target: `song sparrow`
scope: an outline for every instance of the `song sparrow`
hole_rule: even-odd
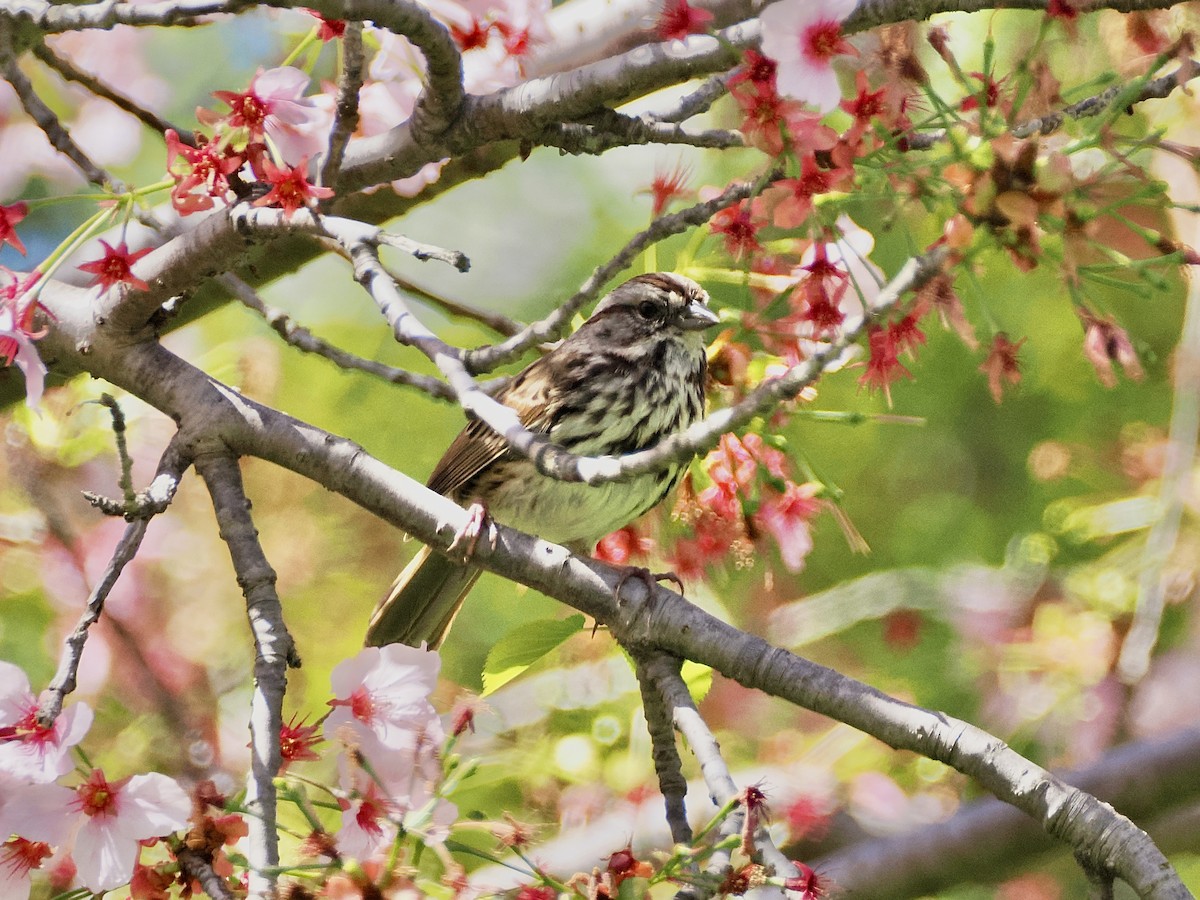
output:
[[[591,317],[559,346],[518,373],[496,398],[519,412],[523,425],[578,455],[621,454],[653,446],[663,437],[687,427],[703,415],[706,371],[706,347],[702,332],[719,321],[707,307],[708,295],[696,282],[672,273],[639,275],[618,287],[600,302]],[[430,476],[428,487],[464,505],[479,501],[498,522],[587,553],[601,537],[624,526],[663,500],[680,476],[683,466],[676,463],[655,472],[596,486],[559,481],[538,473],[532,463],[508,450],[502,438],[478,420],[470,422],[452,443]],[[425,548],[405,568],[372,616],[365,641],[369,645],[427,642],[437,647],[481,570]]]

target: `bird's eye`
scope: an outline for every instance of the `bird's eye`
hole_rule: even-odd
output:
[[[659,312],[659,305],[653,301],[649,300],[644,300],[638,306],[637,310],[640,316],[647,320],[656,318]]]

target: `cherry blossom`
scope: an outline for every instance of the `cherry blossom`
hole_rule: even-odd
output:
[[[856,0],[821,0],[817,3],[806,0],[783,0],[767,7],[761,14],[762,34],[762,52],[777,62],[777,83],[780,94],[813,104],[823,113],[834,109],[842,97],[831,63],[834,56],[855,52],[842,36],[841,23],[855,10]]]
[[[165,133],[167,148],[167,170],[177,183],[171,192],[172,205],[182,215],[213,208],[213,198],[224,199],[230,188],[229,177],[245,163],[244,155],[233,150],[231,146],[197,136],[197,147],[192,147],[183,143],[174,129],[167,129]]]
[[[735,259],[740,259],[744,254],[753,255],[762,249],[758,240],[757,233],[760,226],[752,217],[751,205],[744,200],[714,214],[709,225],[711,233],[723,235],[726,252]],[[701,199],[709,199],[705,191],[701,191]]]
[[[33,409],[37,409],[44,389],[44,381],[47,370],[39,355],[33,342],[45,332],[35,329],[34,320],[36,312],[40,307],[36,300],[30,297],[30,290],[40,278],[41,272],[35,272],[21,279],[11,272],[1,269],[11,279],[9,284],[0,289],[0,363],[6,366],[16,364],[24,376],[26,388],[26,404]]]
[[[0,774],[40,783],[50,782],[71,770],[70,749],[81,740],[91,725],[94,716],[87,704],[79,703],[67,707],[52,725],[42,725],[37,718],[38,702],[31,690],[25,673],[15,665],[0,660]]]
[[[20,837],[14,837],[0,845],[0,895],[11,900],[27,900],[30,893],[32,871],[40,868],[45,859],[52,855],[51,846],[45,842],[33,841]]]
[[[305,12],[314,17],[318,20],[318,36],[323,43],[343,37],[347,23],[344,20],[329,18],[316,11],[306,8],[300,8]]]
[[[188,794],[172,779],[159,773],[139,775],[113,782],[108,781],[101,769],[96,769],[77,790],[74,805],[77,829],[73,844],[72,856],[77,867],[79,880],[91,890],[98,892],[114,889],[132,879],[141,841],[168,835],[186,826],[192,807]]]
[[[394,644],[379,648],[365,648],[354,657],[339,664],[332,672],[331,679],[335,699],[329,702],[333,709],[325,721],[325,736],[332,739],[343,726],[349,726],[361,737],[393,749],[410,749],[426,736],[439,745],[443,738],[440,723],[428,698],[436,684],[440,666],[440,657],[434,651]]]
[[[305,725],[306,717],[298,720],[294,717],[289,722],[283,724],[280,734],[280,746],[282,762],[280,769],[281,775],[291,762],[321,759],[312,747],[324,741],[317,733],[320,724]]]
[[[339,758],[339,780],[349,799],[342,800],[342,825],[338,832],[337,841],[340,852],[361,859],[368,859],[391,844],[401,823],[407,831],[418,831],[426,842],[441,842],[457,817],[457,807],[443,799],[435,798],[434,789],[443,774],[438,752],[444,736],[435,716],[430,723],[437,726],[414,733],[411,745],[403,748],[386,747],[370,742],[358,748],[359,756],[352,759],[346,754]],[[365,759],[365,768],[357,762]]]
[[[309,207],[318,199],[325,199],[333,196],[333,190],[326,187],[315,186],[309,183],[307,176],[307,158],[302,158],[295,167],[278,167],[268,158],[263,158],[264,180],[272,186],[268,193],[254,201],[253,206],[277,206],[283,208],[289,218],[297,209]]]
[[[79,270],[97,275],[97,280],[92,284],[98,284],[103,292],[119,283],[129,284],[135,289],[144,291],[149,289],[149,285],[132,273],[132,265],[155,249],[151,247],[132,252],[128,250],[127,244],[123,241],[115,248],[103,239],[99,239],[105,253],[102,258],[79,265]]]
[[[998,332],[995,336],[987,357],[978,369],[987,375],[990,393],[998,405],[1003,399],[1004,382],[1013,385],[1019,384],[1021,377],[1018,355],[1021,345],[1025,342],[1025,338],[1013,343],[1004,332]]]
[[[650,185],[638,193],[649,193],[652,198],[652,217],[656,218],[662,215],[674,200],[683,198],[691,193],[687,186],[692,169],[680,161],[670,170],[656,169]]]
[[[866,370],[859,378],[859,386],[867,386],[869,390],[881,389],[890,408],[892,403],[890,391],[890,385],[900,377],[913,378],[912,374],[899,360],[900,347],[897,346],[896,337],[891,328],[872,326],[868,328],[868,339],[870,355]]]
[[[803,570],[806,558],[813,548],[810,525],[811,519],[821,510],[821,504],[815,497],[820,486],[812,483],[800,485],[788,481],[784,494],[766,492],[754,517],[755,524],[774,538],[779,549],[782,562],[789,572],[797,573]]]
[[[74,795],[71,790],[54,783],[34,782],[0,772],[0,837],[16,835],[30,840],[55,845],[63,843],[68,836],[68,816]],[[0,891],[0,896],[8,896]]]
[[[15,226],[25,218],[28,212],[28,206],[21,201],[7,206],[0,206],[0,245],[7,243],[24,255],[26,251],[25,246],[17,234]]]
[[[708,10],[692,6],[685,0],[667,0],[660,13],[654,29],[661,40],[682,40],[691,34],[704,33],[715,16]]]
[[[824,879],[808,865],[798,862],[792,864],[798,869],[800,874],[786,879],[783,888],[790,894],[795,893],[799,895],[798,900],[818,900],[826,895],[826,887]]]
[[[625,565],[631,561],[644,558],[654,549],[655,543],[653,539],[640,534],[634,525],[629,525],[602,538],[595,548],[594,558],[616,565]]]
[[[307,74],[293,67],[287,66],[264,70],[259,69],[246,92],[216,91],[213,95],[230,106],[230,112],[222,116],[201,109],[197,115],[205,124],[247,129],[251,140],[269,138],[285,161],[291,164],[325,150],[332,121],[332,107],[322,95],[303,97],[310,80]]]

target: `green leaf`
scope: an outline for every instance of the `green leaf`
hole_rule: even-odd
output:
[[[544,619],[524,624],[501,639],[489,652],[483,671],[483,696],[490,694],[510,681],[583,628],[585,617],[580,613],[564,619]]]

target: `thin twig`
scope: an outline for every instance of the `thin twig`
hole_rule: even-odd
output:
[[[698,132],[689,132],[681,125],[667,122],[661,123],[646,119],[611,113],[594,122],[568,122],[549,126],[537,137],[537,143],[555,147],[566,153],[598,155],[616,147],[651,144],[680,145],[712,149],[725,149],[745,146],[745,139],[740,132],[723,129],[710,129]]]
[[[85,609],[71,634],[65,639],[63,652],[57,672],[38,711],[39,721],[50,725],[60,714],[66,697],[77,688],[78,670],[90,628],[101,616],[105,602],[124,568],[136,555],[152,516],[167,508],[189,463],[173,440],[168,446],[160,461],[155,479],[143,494],[137,496],[141,514],[134,515],[124,508],[121,513],[129,518],[129,522],[108,564],[90,593]]]
[[[180,866],[181,873],[187,877],[189,881],[198,881],[202,890],[213,900],[234,900],[234,896],[223,877],[214,870],[212,860],[198,851],[182,846],[174,852]]]
[[[408,293],[442,309],[453,316],[477,322],[504,336],[511,336],[521,331],[524,326],[520,322],[501,314],[479,309],[432,292],[397,274],[389,268],[389,273],[399,286]]]
[[[712,104],[727,92],[727,85],[731,72],[710,77],[698,88],[680,99],[675,106],[645,117],[652,121],[667,123],[679,123],[708,110]]]
[[[342,44],[343,65],[339,81],[333,126],[331,131],[327,155],[321,174],[321,183],[335,190],[346,147],[359,122],[359,92],[363,84],[364,72],[363,28],[362,22],[348,22],[343,33]]]
[[[250,285],[236,275],[226,273],[218,278],[221,284],[246,307],[258,313],[287,344],[305,352],[321,356],[343,369],[362,371],[392,383],[416,388],[438,399],[453,400],[455,395],[447,383],[437,378],[386,365],[345,351],[312,334],[308,329],[298,324],[284,311],[266,303]]]
[[[595,300],[606,283],[623,270],[646,248],[668,237],[705,223],[718,212],[752,195],[757,186],[749,183],[733,184],[713,199],[656,219],[648,228],[634,236],[612,259],[595,269],[579,290],[543,319],[531,324],[505,342],[475,349],[464,355],[464,364],[471,373],[485,372],[517,358],[535,345],[558,338],[576,313],[587,304]]]
[[[115,193],[125,192],[124,185],[92,160],[72,138],[57,116],[35,91],[32,84],[22,71],[3,27],[4,22],[0,19],[0,71],[13,88],[25,110],[47,137],[52,146],[73,162],[91,183]]]
[[[1012,128],[1011,133],[1016,137],[1022,139],[1037,135],[1046,136],[1056,131],[1069,121],[1097,116],[1108,110],[1113,102],[1128,88],[1124,82],[1054,112],[1022,122]],[[1126,101],[1131,105],[1153,99],[1162,99],[1168,96],[1177,88],[1200,75],[1200,64],[1190,60],[1187,65],[1182,65],[1175,71],[1146,83],[1136,96]],[[916,151],[931,149],[946,139],[946,130],[939,130],[905,135],[905,148]]]
[[[37,44],[32,51],[36,58],[68,80],[79,84],[95,95],[107,100],[136,118],[158,135],[162,135],[169,129],[174,130],[182,143],[195,147],[195,137],[192,132],[176,126],[117,91],[94,76],[78,68],[69,60],[57,54],[45,44]]]

